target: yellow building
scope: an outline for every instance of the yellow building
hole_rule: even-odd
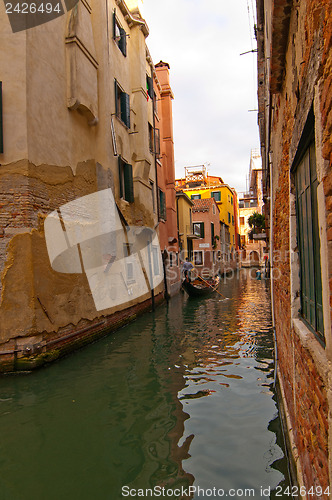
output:
[[[226,239],[224,243],[225,247],[225,253],[233,253],[237,248],[237,229],[238,225],[236,219],[236,215],[237,211],[235,206],[237,198],[236,193],[234,196],[234,189],[225,184],[221,177],[213,176],[209,176],[204,166],[190,167],[185,168],[186,175],[184,179],[179,179],[175,181],[176,189],[181,190],[192,199],[204,199],[213,197],[216,201],[220,212],[220,220],[225,227],[227,234],[229,231],[229,243]]]

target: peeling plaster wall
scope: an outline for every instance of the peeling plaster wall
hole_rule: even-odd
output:
[[[100,312],[96,311],[85,275],[55,273],[50,266],[46,249],[43,225],[45,217],[65,203],[105,188],[111,188],[122,212],[128,224],[155,227],[157,215],[153,213],[150,180],[155,181],[155,171],[151,168],[153,157],[149,150],[147,120],[148,112],[146,94],[146,50],[145,41],[148,31],[144,21],[134,21],[123,2],[112,0],[106,4],[95,0],[80,0],[74,10],[50,22],[27,31],[13,34],[2,3],[0,5],[0,63],[3,83],[4,153],[0,155],[0,352],[12,351],[28,342],[52,342],[55,337],[95,326],[101,330],[113,322],[110,318],[115,317],[114,324],[120,324],[149,306],[150,293],[124,305]],[[117,152],[133,165],[135,203],[119,200],[119,182],[118,159],[115,154],[110,124],[113,115]],[[130,97],[131,126],[130,130],[115,116],[115,77]],[[127,34],[127,58],[122,54],[113,36],[113,9]],[[76,56],[75,73],[68,61],[68,38]],[[163,290],[161,284],[155,291],[156,297]],[[68,96],[78,100],[74,106]]]

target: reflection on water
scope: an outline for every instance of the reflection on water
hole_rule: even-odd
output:
[[[173,489],[193,485],[203,488],[255,488],[258,494],[261,487],[272,489],[283,480],[285,485],[286,465],[281,446],[281,437],[277,409],[272,391],[273,375],[273,340],[271,330],[268,282],[252,280],[245,269],[237,277],[222,284],[219,289],[230,300],[223,300],[218,294],[202,299],[190,299],[182,293],[152,314],[148,314],[111,336],[51,366],[26,376],[0,378],[0,500],[58,499],[85,500],[121,499],[121,487],[127,485],[136,489],[158,485]]]

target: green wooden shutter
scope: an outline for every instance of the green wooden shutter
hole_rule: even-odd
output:
[[[118,158],[118,164],[119,182],[119,192],[120,198],[122,198],[124,194],[123,185],[123,162],[120,156]]]
[[[116,78],[114,81],[115,87],[115,112],[116,116],[119,116],[119,112],[120,110],[118,108],[118,90],[119,92],[118,86]]]
[[[116,37],[116,23],[117,23],[115,10],[114,9],[113,16],[113,39],[117,38]]]
[[[127,39],[126,32],[121,26],[120,29],[120,34],[119,47],[124,56],[128,55],[127,54]]]
[[[211,243],[213,247],[214,243],[214,235],[215,237],[214,228],[214,223],[211,223]]]
[[[153,79],[149,76],[147,76],[147,92],[150,98],[153,99],[154,95],[153,94]]]
[[[3,147],[3,122],[2,103],[2,83],[0,80],[0,153],[2,153],[4,152]]]
[[[203,222],[199,224],[201,224],[201,238],[203,238],[204,240],[205,236],[205,231],[204,224]]]
[[[128,128],[130,128],[130,99],[129,95],[124,92],[122,92],[120,96],[121,106],[121,119]]]
[[[132,165],[130,164],[124,163],[124,184],[125,200],[131,203],[134,202],[133,180],[133,178]]]
[[[318,220],[317,188],[318,184],[315,159],[315,146],[313,142],[307,150],[301,162],[298,166],[295,174],[296,186],[297,232],[300,262],[301,302],[301,315],[314,330],[317,333],[323,338],[324,336],[322,294],[321,269],[320,256],[320,244]]]

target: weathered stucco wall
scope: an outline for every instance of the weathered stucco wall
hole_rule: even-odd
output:
[[[111,188],[127,224],[156,227],[157,214],[153,212],[152,197],[150,181],[156,181],[148,139],[148,106],[146,90],[146,51],[145,40],[149,30],[143,20],[133,18],[122,0],[103,3],[96,0],[81,0],[70,12],[48,23],[23,32],[13,34],[2,3],[0,7],[0,62],[3,87],[4,153],[0,155],[0,348],[1,360],[5,360],[4,369],[13,369],[26,355],[43,354],[43,360],[56,340],[69,335],[73,344],[78,331],[81,345],[85,338],[94,337],[111,325],[122,324],[125,320],[150,307],[150,293],[146,294],[121,306],[97,312],[85,274],[58,274],[51,268],[46,248],[43,222],[47,215],[68,202],[103,189]],[[134,203],[120,199],[118,156],[114,153],[115,145],[117,154],[133,166],[134,178]],[[115,114],[115,79],[130,98],[130,127],[126,127]],[[113,17],[114,11],[127,36],[127,55],[123,54],[113,36]],[[158,298],[162,288],[162,284],[154,291]],[[111,118],[114,125],[114,143],[111,130]]]

